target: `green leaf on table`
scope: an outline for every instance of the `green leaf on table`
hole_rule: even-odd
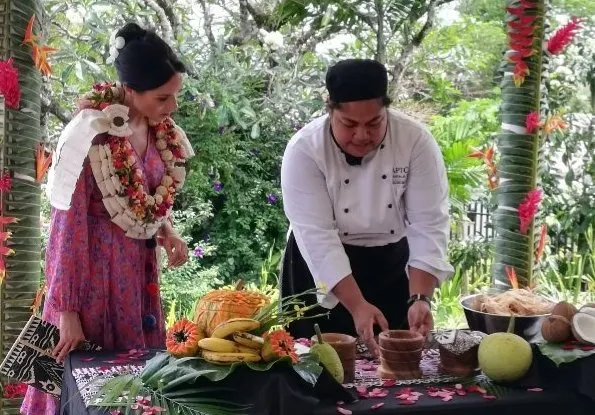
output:
[[[193,384],[200,376],[216,383],[226,378],[238,368],[243,365],[255,371],[267,371],[277,364],[288,364],[303,379],[314,386],[322,372],[322,368],[315,356],[308,354],[299,356],[298,362],[292,366],[288,357],[268,362],[236,362],[229,365],[224,365],[211,363],[199,357],[192,357],[177,359],[159,355],[149,361],[141,376],[145,385],[155,388],[159,387],[166,391],[170,391],[184,384]]]
[[[314,386],[317,382],[319,377],[323,370],[318,358],[315,355],[308,353],[301,355],[299,357],[298,363],[293,366],[294,371],[307,382]]]
[[[568,350],[564,350],[559,344],[547,343],[540,343],[538,347],[542,355],[546,356],[556,364],[557,367],[564,363],[570,363],[576,360],[590,356],[595,354],[595,350],[586,351],[578,349]]]

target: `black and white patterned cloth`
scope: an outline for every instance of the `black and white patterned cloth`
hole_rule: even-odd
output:
[[[435,342],[448,351],[456,355],[462,355],[474,347],[479,345],[486,334],[478,331],[464,330],[458,330],[455,329],[451,330],[442,330],[434,332],[433,335]]]
[[[44,392],[57,397],[61,396],[62,380],[64,366],[53,358],[50,353],[58,344],[60,336],[58,327],[33,315],[28,322],[0,366],[0,374],[5,376],[9,379],[25,383]],[[82,351],[100,351],[101,347],[85,341],[81,347]]]

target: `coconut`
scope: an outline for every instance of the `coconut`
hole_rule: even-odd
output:
[[[579,312],[573,317],[571,325],[573,334],[577,341],[586,344],[595,345],[595,316],[583,312]]]
[[[548,342],[556,343],[560,343],[568,340],[571,336],[571,325],[570,321],[566,318],[562,316],[557,315],[553,315],[544,320],[541,328],[541,332],[544,339]]]
[[[561,301],[554,307],[551,313],[552,315],[564,317],[569,323],[577,312],[577,308],[573,305],[565,301]]]
[[[595,316],[595,304],[593,303],[589,304],[587,304],[580,308],[579,312],[584,313],[591,314],[589,315]]]

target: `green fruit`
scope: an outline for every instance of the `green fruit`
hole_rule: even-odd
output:
[[[318,324],[315,324],[315,329],[318,339],[318,343],[314,345],[310,348],[310,353],[316,356],[322,364],[338,383],[342,384],[344,380],[344,373],[341,361],[335,349],[330,344],[324,343],[322,337]]]
[[[514,316],[512,316],[507,333],[494,333],[487,336],[481,341],[478,352],[478,357],[480,369],[492,380],[496,382],[513,382],[523,377],[527,372],[532,364],[533,358],[532,348],[526,340],[512,332],[514,325]]]

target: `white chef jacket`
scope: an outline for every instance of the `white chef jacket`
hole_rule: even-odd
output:
[[[288,143],[282,161],[281,180],[284,209],[300,251],[318,287],[322,287],[327,292],[318,296],[319,304],[331,309],[339,303],[331,291],[338,282],[352,273],[349,260],[341,243],[363,246],[380,246],[399,241],[406,236],[409,244],[409,266],[429,272],[441,282],[450,277],[455,269],[446,261],[449,230],[448,187],[444,163],[441,152],[434,138],[422,125],[399,111],[390,109],[386,136],[381,145],[363,158],[361,165],[349,166],[343,153],[331,136],[329,115],[324,115],[311,122],[295,134]]]

